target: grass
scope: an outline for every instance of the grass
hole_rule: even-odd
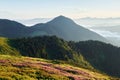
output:
[[[64,63],[60,61],[55,61],[43,59],[37,58],[25,57],[19,56],[19,57],[7,55],[0,55],[0,80],[86,80],[84,79],[89,80],[111,80],[109,79],[114,80],[117,78],[113,78],[109,76],[95,72],[82,68],[72,66],[68,64]]]
[[[1,37],[0,38],[0,54],[4,54],[15,55],[17,56],[21,54],[15,49],[8,45],[7,41],[9,40],[9,39]],[[9,53],[8,54],[8,52],[9,52]]]

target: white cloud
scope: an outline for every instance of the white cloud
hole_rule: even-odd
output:
[[[109,37],[113,38],[120,39],[120,33],[107,31],[105,30],[92,29],[89,29],[103,36],[104,37]]]

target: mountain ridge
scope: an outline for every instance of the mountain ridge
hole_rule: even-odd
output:
[[[91,40],[96,40],[105,41],[107,42],[105,38],[96,33],[89,30],[77,24],[72,20],[66,17],[62,16],[59,16],[50,21],[46,23],[38,24],[37,24],[33,26],[28,26],[22,25],[22,24],[15,21],[4,20],[3,22],[1,19],[0,28],[0,35],[3,37],[14,38],[29,37],[40,36],[47,35],[51,36],[56,35],[56,36],[64,39],[64,40],[71,41],[69,40],[76,41]]]

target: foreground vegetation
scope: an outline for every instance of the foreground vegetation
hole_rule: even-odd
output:
[[[54,61],[49,63],[52,63],[69,64],[72,66],[74,66],[86,69],[94,72],[103,74],[103,73],[108,75],[120,77],[120,68],[119,70],[120,64],[120,58],[119,60],[120,54],[120,48],[113,46],[109,44],[106,44],[102,42],[96,41],[91,41],[73,42],[68,42],[58,38],[54,36],[51,37],[45,36],[41,37],[27,38],[18,39],[14,39],[0,38],[0,55],[4,55],[17,56],[15,57],[17,58],[13,57],[13,61],[9,61],[7,58],[7,65],[3,67],[1,65],[1,69],[7,68],[4,70],[8,70],[7,69],[10,64],[12,69],[13,68],[13,64],[16,63],[18,63],[18,61],[23,61],[20,65],[24,65],[24,61],[27,66],[32,62],[32,60],[27,63],[25,62],[23,58],[19,58],[19,56],[34,57],[31,59],[36,58],[43,58],[48,60],[49,61]],[[20,73],[24,75],[24,71]],[[5,77],[4,73],[1,72]],[[66,76],[64,75],[65,77],[63,77],[67,79]],[[20,69],[22,68],[23,70],[23,67],[20,67]],[[1,63],[4,62],[4,61],[1,61]],[[4,64],[6,63],[6,59],[5,62]],[[54,76],[58,76],[58,73],[57,75]],[[39,69],[35,70],[38,71],[38,70]],[[46,72],[44,72],[45,74],[46,74]],[[47,73],[47,74],[49,75],[49,73]],[[34,65],[36,65],[35,63]],[[68,67],[67,65],[66,67]],[[30,70],[32,70],[31,68]],[[42,71],[41,69],[40,71]],[[10,72],[12,72],[11,70]],[[33,73],[35,73],[34,71]],[[10,76],[9,74],[8,76]]]
[[[20,57],[5,55],[0,55],[0,80],[86,80],[84,79],[89,80],[103,80],[104,79],[109,80],[114,78],[111,78],[111,77],[95,72],[82,68],[75,67],[68,64],[65,64],[63,61],[49,60],[39,58],[23,57],[20,56]],[[115,80],[115,77],[114,79]]]
[[[8,44],[8,39],[6,38],[0,37],[0,54],[5,54],[17,56],[20,55],[19,51],[12,47]]]

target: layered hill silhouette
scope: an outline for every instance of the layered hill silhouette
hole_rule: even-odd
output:
[[[63,16],[59,16],[57,17],[52,20],[48,22],[43,24],[44,23],[37,24],[33,26],[28,26],[30,27],[20,24],[22,23],[17,23],[19,22],[9,20],[3,19],[0,20],[0,36],[4,37],[13,38],[28,37],[40,36],[47,35],[52,36],[54,35],[60,38],[63,38],[64,40],[71,41],[69,40],[74,41],[78,41],[89,40],[93,40],[106,41],[106,39],[101,36],[100,35],[85,28],[81,26],[76,24],[75,22],[68,18]]]

